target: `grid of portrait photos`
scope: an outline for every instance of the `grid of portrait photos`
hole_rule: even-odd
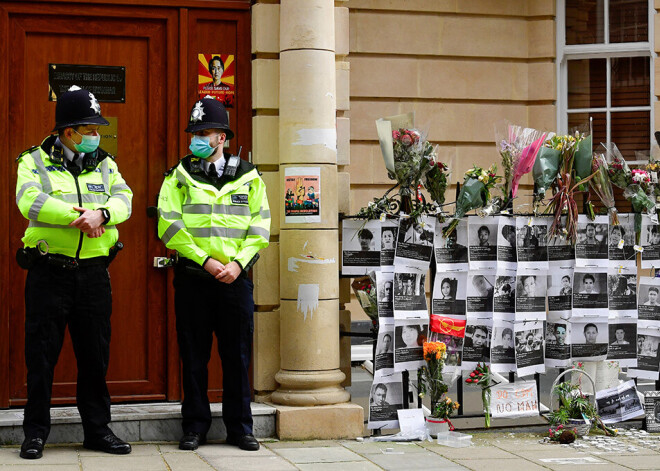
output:
[[[548,240],[551,218],[507,215],[483,217],[471,216],[462,219],[453,232],[446,236],[444,230],[450,224],[428,216],[415,220],[404,215],[371,221],[344,220],[342,266],[343,273],[349,275],[374,272],[377,283],[379,323],[374,384],[389,385],[372,391],[371,403],[374,408],[369,424],[372,429],[391,425],[397,420],[396,411],[387,414],[386,404],[397,404],[401,397],[401,371],[413,371],[424,364],[422,346],[426,338],[445,342],[448,354],[444,372],[470,371],[480,362],[489,362],[495,372],[516,372],[520,377],[544,372],[547,367],[569,367],[573,361],[615,360],[626,369],[630,378],[660,379],[660,277],[637,276],[637,259],[643,268],[660,268],[660,224],[650,217],[642,216],[639,246],[635,237],[635,214],[619,214],[619,225],[610,224],[609,216],[578,216],[576,244],[559,239]],[[434,280],[427,279],[430,263],[436,263]]]

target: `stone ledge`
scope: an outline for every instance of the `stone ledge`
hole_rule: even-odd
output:
[[[277,435],[280,440],[338,439],[352,439],[363,435],[364,412],[362,407],[353,403],[345,403],[323,406],[293,407],[268,403],[277,410],[277,416],[276,427]]]

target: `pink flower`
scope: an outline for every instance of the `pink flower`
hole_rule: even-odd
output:
[[[405,134],[401,137],[401,141],[404,145],[408,146],[412,145],[413,141],[410,135],[406,134]]]
[[[393,132],[392,130],[392,135],[393,139],[398,140],[401,138],[401,134],[398,130],[394,130]]]

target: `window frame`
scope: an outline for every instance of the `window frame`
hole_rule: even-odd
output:
[[[557,112],[556,118],[558,133],[565,135],[568,131],[568,60],[583,59],[606,59],[606,106],[602,108],[588,108],[572,109],[570,113],[587,113],[602,112],[606,114],[606,128],[607,143],[611,142],[611,117],[613,108],[615,112],[632,111],[648,111],[650,115],[650,124],[648,149],[650,153],[654,141],[655,120],[654,111],[657,98],[655,92],[655,59],[657,55],[654,50],[654,17],[656,13],[654,6],[654,0],[647,0],[648,8],[648,29],[649,41],[644,42],[614,43],[609,43],[609,8],[610,0],[604,0],[604,43],[600,44],[574,45],[566,45],[566,0],[557,0],[556,21],[556,54]],[[648,106],[612,107],[611,100],[611,59],[620,57],[650,57],[650,101]],[[647,163],[647,160],[629,160],[628,163],[637,164]]]

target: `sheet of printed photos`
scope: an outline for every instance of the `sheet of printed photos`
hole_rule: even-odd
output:
[[[612,225],[608,216],[597,216],[593,221],[583,214],[578,217],[577,240],[574,245],[564,240],[547,238],[551,218],[508,215],[464,218],[450,235],[445,237],[444,230],[449,224],[428,216],[416,220],[405,215],[374,220],[346,219],[342,226],[342,274],[347,276],[371,274],[375,284],[379,323],[369,415],[369,428],[391,428],[398,425],[396,411],[403,401],[401,371],[414,371],[423,364],[423,343],[428,339],[444,342],[447,346],[446,373],[472,370],[478,362],[488,362],[496,373],[516,372],[520,376],[543,372],[550,367],[566,368],[574,361],[614,360],[627,370],[629,377],[659,380],[660,374],[660,277],[638,275],[637,262],[645,269],[660,269],[660,225],[654,217],[642,216],[639,241],[635,236],[635,214],[619,214],[619,225]],[[601,401],[602,409],[616,415],[622,412],[615,407],[627,391],[613,391]],[[656,424],[660,424],[660,397],[647,397],[647,415],[652,414]],[[429,272],[432,262],[436,277],[431,279]]]

